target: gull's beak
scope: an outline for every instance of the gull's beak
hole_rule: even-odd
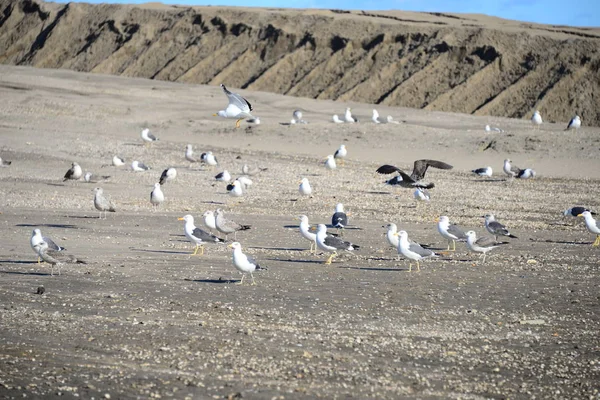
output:
[[[185,219],[182,217],[181,217],[177,219],[180,220],[180,221]]]
[[[435,222],[439,222],[440,220],[441,219],[437,218],[436,217]]]
[[[232,244],[230,244],[226,246],[229,248],[232,248]]]
[[[217,114],[212,114],[212,116],[216,116],[215,117],[219,115]]]
[[[399,234],[397,232],[392,235],[394,236],[399,236]]]
[[[577,217],[583,217],[583,214],[578,214]]]

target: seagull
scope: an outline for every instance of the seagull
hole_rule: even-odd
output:
[[[416,242],[409,242],[408,235],[406,231],[402,230],[396,234],[399,238],[398,248],[397,246],[398,253],[402,255],[410,260],[416,261],[417,269],[420,272],[420,265],[419,261],[425,258],[438,257],[438,255],[432,251],[424,248]],[[412,270],[412,263],[409,263],[409,272],[413,271]]]
[[[574,129],[576,130],[580,128],[581,126],[581,120],[579,116],[577,114],[575,117],[571,119],[565,131],[568,130]]]
[[[331,265],[333,258],[337,255],[337,251],[340,250],[350,251],[359,250],[360,246],[354,244],[350,242],[345,241],[338,237],[336,237],[327,233],[327,227],[323,224],[319,224],[318,227],[316,237],[316,243],[318,248],[326,252],[332,253],[329,257],[325,262],[326,265]]]
[[[375,109],[373,109],[372,112],[372,118],[371,118],[373,122],[377,124],[381,123],[381,121],[379,119],[379,114],[377,110]]]
[[[200,256],[204,254],[204,249],[203,242],[214,243],[221,243],[224,241],[222,239],[199,228],[194,225],[194,220],[193,216],[189,214],[177,219],[180,220],[185,221],[184,228],[184,233],[190,242],[195,245],[195,251],[190,255],[197,255],[199,247],[201,250]]]
[[[206,226],[212,231],[213,229],[216,230],[216,223],[215,216],[213,211],[207,210],[203,215],[203,221]]]
[[[71,167],[66,173],[64,176],[63,182],[67,181],[68,180],[78,180],[82,177],[83,173],[82,169],[77,162],[73,162]]]
[[[386,233],[386,238],[390,246],[396,250],[397,251],[399,244],[399,240],[397,228],[396,224],[392,223],[390,223],[384,226],[382,226],[388,229]],[[399,253],[397,259],[399,260]]]
[[[535,170],[528,168],[522,170],[517,174],[516,178],[521,179],[528,179],[533,178],[537,175],[536,174]]]
[[[53,269],[55,265],[58,266],[58,273],[60,276],[61,272],[60,267],[66,263],[76,264],[75,263],[87,264],[87,262],[83,260],[79,259],[72,255],[63,252],[50,249],[48,243],[43,241],[35,245],[34,249],[40,258],[45,262],[51,264],[51,276],[53,276]]]
[[[340,146],[333,155],[335,159],[340,159],[340,162],[343,163],[343,160],[346,158],[347,154],[347,150],[345,145],[343,144],[340,145]]]
[[[312,189],[310,184],[308,178],[303,178],[300,182],[299,189],[299,193],[303,196],[311,196],[312,198]]]
[[[151,191],[150,196],[150,201],[153,207],[154,211],[156,211],[157,210],[159,205],[165,200],[164,193],[162,192],[161,185],[160,183],[155,183],[154,185],[154,189]]]
[[[227,188],[229,195],[233,197],[242,197],[244,194],[242,187],[242,185],[239,180],[235,180],[232,184],[228,185]]]
[[[225,118],[236,118],[236,128],[240,128],[240,122],[246,118],[255,118],[251,113],[253,109],[252,105],[244,98],[238,94],[230,92],[223,83],[220,86],[228,98],[229,104],[224,110],[220,110],[217,114],[213,114],[213,116],[219,116]]]
[[[307,124],[307,121],[306,121],[302,119],[303,115],[302,111],[300,110],[295,110],[293,113],[293,118],[291,121],[292,124],[297,124],[295,123],[303,124]]]
[[[456,241],[464,242],[467,238],[466,234],[455,224],[451,224],[447,216],[440,216],[437,221],[437,229],[441,236],[448,240],[448,244],[447,251],[456,251]],[[450,249],[450,243],[452,243],[452,249]]]
[[[380,174],[390,174],[397,171],[399,175],[385,182],[391,185],[398,185],[402,187],[409,188],[417,187],[418,188],[430,189],[434,187],[434,183],[421,183],[421,181],[424,177],[428,167],[448,170],[454,167],[441,161],[423,159],[414,161],[413,171],[410,176],[409,176],[397,167],[390,165],[383,165],[375,171]]]
[[[309,218],[305,215],[301,215],[297,218],[300,220],[299,229],[302,236],[304,238],[310,242],[310,253],[312,254],[316,253],[316,233],[313,232],[314,228],[309,225]]]
[[[503,170],[509,177],[513,178],[519,175],[522,171],[519,167],[512,165],[510,159],[505,159],[504,162],[503,166]]]
[[[227,170],[223,170],[223,171],[216,175],[215,178],[217,181],[226,182],[230,182],[232,178],[230,174]]]
[[[234,266],[238,271],[242,273],[242,277],[241,281],[236,284],[242,285],[245,275],[245,274],[249,273],[251,277],[252,281],[251,285],[256,285],[254,278],[252,273],[256,270],[265,270],[266,268],[259,265],[254,258],[248,256],[242,252],[242,247],[239,242],[235,242],[227,246],[233,249],[233,262]]]
[[[579,216],[584,217],[586,226],[589,231],[594,234],[596,234],[596,238],[592,246],[599,246],[600,244],[600,225],[598,221],[594,219],[591,212],[589,211],[583,211],[582,213],[577,216]]]
[[[199,161],[198,159],[194,157],[193,152],[193,148],[191,144],[187,144],[186,146],[185,155],[185,159],[190,162],[190,168],[194,162],[195,163]]]
[[[250,118],[245,121],[251,124],[260,125],[261,123],[260,117],[256,116],[258,117]]]
[[[577,217],[581,214],[586,211],[590,212],[590,214],[595,215],[596,215],[596,213],[587,208],[579,206],[575,206],[573,207],[568,209],[564,211],[563,210],[563,214],[566,218],[566,216]]]
[[[12,161],[8,161],[4,160],[0,157],[0,167],[7,167],[11,165],[12,163]]]
[[[484,237],[477,239],[475,231],[469,231],[466,233],[467,239],[467,246],[469,250],[476,253],[480,253],[483,255],[483,259],[481,263],[484,264],[485,262],[487,252],[488,252],[497,247],[499,247],[492,237]]]
[[[338,203],[336,206],[334,214],[332,216],[332,221],[331,223],[332,227],[337,228],[338,232],[338,233],[345,228],[348,224],[348,219],[347,215],[344,211],[344,207],[342,203]]]
[[[390,115],[389,114],[386,118],[387,123],[394,124],[400,124],[400,122],[393,119],[394,118]]]
[[[228,234],[234,233],[234,239],[236,239],[236,235],[237,231],[241,231],[250,229],[252,227],[249,225],[242,225],[238,223],[228,219],[224,218],[224,213],[222,209],[216,209],[215,221],[216,229],[220,232],[226,235],[225,241],[228,239]]]
[[[353,123],[358,122],[358,119],[353,116],[351,112],[351,108],[347,107],[349,108],[346,108],[344,116],[344,121],[348,123]]]
[[[536,109],[531,119],[532,124],[538,128],[539,130],[539,127],[543,122],[540,112],[537,110]]]
[[[334,123],[341,124],[339,123],[344,123],[344,121],[343,121],[339,118],[337,114],[335,114],[332,119]]]
[[[212,167],[213,167],[219,164],[216,158],[213,154],[212,151],[208,151],[208,152],[202,154],[201,156],[201,160]]]
[[[431,197],[430,194],[427,189],[425,189],[417,188],[413,193],[414,198],[418,201],[425,202],[429,202]]]
[[[122,166],[126,164],[125,163],[124,159],[116,155],[114,155],[112,159],[112,165],[116,167]]]
[[[250,176],[253,176],[258,174],[267,170],[268,168],[255,167],[251,167],[246,164],[245,163],[242,167],[242,174]]]
[[[177,172],[175,168],[171,167],[169,167],[163,171],[160,177],[159,184],[162,185],[166,183],[175,179],[177,175]]]
[[[496,127],[492,127],[489,125],[485,125],[485,131],[488,132],[497,132],[501,133],[505,131],[500,128]]]
[[[329,155],[325,158],[325,162],[324,164],[326,168],[326,169],[331,170],[336,169],[337,167],[334,155]]]
[[[489,166],[485,167],[479,168],[472,170],[471,171],[471,172],[481,177],[491,177],[493,172],[492,168]]]
[[[102,212],[104,212],[104,219],[108,218],[106,212],[117,212],[112,202],[104,196],[103,189],[99,187],[93,188],[94,196],[94,200],[93,198],[95,208],[99,211],[99,219],[103,218],[102,217]]]
[[[45,242],[50,250],[57,251],[63,251],[67,249],[58,245],[48,237],[42,236],[40,229],[34,229],[31,236],[30,241],[31,248],[37,253],[36,246],[40,246],[42,242]],[[41,259],[38,255],[38,265]]]
[[[99,181],[95,178],[97,177],[91,172],[86,172],[84,176],[84,181],[87,183],[96,183]],[[110,176],[104,175],[99,177],[100,179],[100,181],[105,181],[110,178]]]
[[[253,181],[249,178],[246,176],[240,176],[235,180],[239,182],[243,190],[247,190],[249,187],[253,185]]]
[[[485,221],[485,226],[488,231],[495,237],[497,243],[498,236],[506,236],[512,238],[517,238],[516,236],[512,235],[504,225],[496,221],[494,215],[490,214],[484,215]]]
[[[141,137],[147,146],[148,145],[153,142],[160,140],[152,134],[148,128],[144,128],[141,132]]]
[[[150,168],[143,163],[138,161],[133,161],[131,165],[132,170],[135,172],[143,172],[149,170]]]

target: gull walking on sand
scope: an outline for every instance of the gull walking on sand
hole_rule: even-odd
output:
[[[146,146],[148,146],[153,142],[160,140],[152,134],[148,128],[144,128],[141,132],[141,137]]]
[[[592,245],[593,246],[600,246],[600,225],[599,221],[595,220],[592,215],[591,211],[584,211],[577,216],[584,217],[586,226],[591,233],[596,234],[596,238]]]
[[[399,254],[410,260],[415,261],[417,267],[417,271],[420,271],[420,261],[427,258],[438,257],[438,255],[432,251],[424,248],[419,244],[415,242],[410,242],[406,231],[403,230],[397,233],[397,235],[399,237],[399,241],[397,249]],[[412,263],[409,263],[409,272],[413,271],[412,270]]]
[[[316,240],[317,247],[322,250],[331,254],[325,262],[326,265],[330,265],[334,257],[338,255],[337,251],[349,251],[359,250],[360,246],[347,241],[345,241],[338,237],[328,234],[326,226],[323,224],[319,224],[317,229]]]
[[[570,120],[570,121],[565,131],[573,129],[576,130],[580,128],[581,126],[581,120],[579,116],[577,115]]]
[[[64,176],[63,181],[64,182],[68,180],[78,180],[83,176],[83,172],[81,167],[80,166],[77,162],[73,162],[71,168],[66,172]]]
[[[36,246],[40,246],[42,242],[45,242],[50,250],[57,251],[63,251],[67,249],[56,244],[53,240],[48,237],[42,236],[40,229],[34,229],[31,236],[30,241],[30,245],[34,252],[37,254]],[[38,255],[38,265],[41,259]]]
[[[165,200],[164,193],[162,192],[161,185],[160,183],[155,183],[153,189],[150,194],[150,201],[153,207],[154,211],[156,211],[157,210],[159,205]]]
[[[94,194],[94,198],[93,200],[95,208],[99,211],[99,219],[103,218],[102,217],[102,213],[104,212],[104,219],[108,218],[106,212],[117,212],[112,202],[104,196],[103,188],[97,187],[93,189]]]
[[[506,226],[498,222],[492,214],[488,214],[483,217],[485,220],[485,226],[489,233],[495,236],[496,242],[497,242],[499,236],[504,236],[512,238],[518,238],[510,233],[506,227]]]
[[[466,233],[455,224],[451,224],[447,216],[440,216],[438,220],[437,228],[440,235],[448,241],[447,251],[456,251],[456,241],[464,242],[467,238]],[[452,250],[450,247],[450,243],[452,243]]]
[[[476,253],[480,253],[480,259],[483,255],[483,259],[480,263],[484,265],[487,253],[500,245],[492,238],[490,237],[484,237],[477,239],[475,231],[469,231],[466,233],[467,239],[467,246],[469,250]]]
[[[236,128],[240,128],[240,122],[246,118],[256,118],[250,113],[254,110],[252,106],[245,98],[238,94],[230,92],[223,83],[220,86],[227,97],[229,102],[227,106],[224,110],[220,110],[217,114],[213,114],[213,116],[219,116],[225,118],[232,118],[236,119]]]
[[[252,227],[249,225],[243,225],[231,220],[225,218],[224,213],[222,209],[216,209],[215,221],[216,229],[220,232],[226,235],[225,240],[228,240],[228,234],[234,233],[234,241],[236,238],[237,231],[241,231],[250,229]]]
[[[241,244],[239,242],[235,242],[227,246],[233,249],[233,255],[232,259],[234,267],[242,274],[242,278],[240,282],[236,283],[242,286],[245,275],[249,273],[251,277],[252,281],[251,285],[256,285],[253,275],[254,270],[266,270],[266,268],[259,265],[257,261],[253,258],[243,253]]]
[[[309,252],[312,254],[316,254],[316,235],[314,227],[310,226],[308,217],[305,215],[300,215],[298,218],[300,222],[299,226],[299,230],[301,234],[301,236],[310,242],[310,248]]]
[[[185,221],[184,228],[184,233],[190,242],[195,245],[195,251],[190,255],[197,255],[199,247],[201,250],[200,256],[204,254],[204,242],[211,243],[221,243],[224,241],[222,239],[210,233],[198,228],[194,224],[194,220],[193,216],[189,214],[177,219],[180,220]]]
[[[83,264],[87,264],[87,262],[83,260],[79,259],[72,255],[50,249],[47,242],[43,241],[34,247],[34,249],[40,258],[45,262],[51,264],[51,276],[53,276],[53,272],[54,266],[58,266],[58,275],[61,275],[61,266],[68,263],[73,264],[79,263]]]
[[[539,111],[537,110],[536,109],[531,119],[532,124],[538,129],[543,122],[542,117]]]

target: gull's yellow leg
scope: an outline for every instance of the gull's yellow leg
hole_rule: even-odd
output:
[[[453,247],[452,251],[456,251],[456,243],[453,239],[452,244],[453,242]]]
[[[245,276],[246,275],[242,274],[242,278],[241,281],[236,283],[238,285],[242,285],[243,283],[243,281]]]
[[[596,239],[592,246],[600,246],[600,235],[597,235]]]
[[[412,272],[412,263],[409,263],[409,272]]]
[[[483,256],[482,264],[486,263],[485,262],[486,257],[486,253],[484,253]]]
[[[239,128],[240,126],[240,122],[244,119],[242,118],[243,119],[238,119],[236,122],[236,128]]]
[[[196,255],[199,247],[200,246],[196,245],[195,250],[191,255]]]
[[[38,260],[37,263],[40,264],[41,264],[41,257],[38,256]]]
[[[251,286],[252,285],[256,285],[256,283],[253,276],[252,272],[250,273],[252,280]]]
[[[420,271],[420,265],[418,259],[416,262],[417,267],[417,271]]]
[[[201,251],[200,255],[201,257],[204,253],[204,247],[205,246],[201,245]]]

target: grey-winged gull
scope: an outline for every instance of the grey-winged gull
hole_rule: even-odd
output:
[[[42,236],[40,229],[34,229],[31,236],[30,241],[30,245],[34,252],[37,254],[36,246],[40,246],[42,242],[46,242],[50,250],[57,251],[63,251],[67,249],[56,244],[53,240],[48,237]],[[40,262],[40,258],[38,255],[38,265]]]
[[[221,243],[225,241],[218,237],[195,226],[193,216],[189,214],[177,219],[180,220],[185,221],[184,228],[184,233],[190,242],[195,245],[195,249],[192,255],[197,255],[198,249],[202,249],[200,255],[204,255],[204,247],[203,243]]]
[[[334,257],[338,254],[337,251],[350,251],[359,250],[360,246],[344,240],[338,237],[331,235],[327,233],[327,227],[323,224],[319,224],[317,229],[316,240],[317,247],[322,250],[331,254],[325,262],[326,265],[330,265]]]
[[[157,137],[152,134],[148,128],[144,128],[141,132],[141,137],[145,144],[146,145],[152,144],[151,143],[159,140]]]
[[[154,211],[156,211],[161,203],[165,201],[165,197],[163,191],[162,193],[161,184],[159,183],[155,183],[153,189],[150,194],[150,201],[153,207]]]
[[[95,208],[99,211],[99,218],[102,219],[102,214],[104,211],[104,219],[108,218],[107,217],[107,212],[117,212],[112,202],[104,196],[103,188],[97,187],[93,189],[94,194],[94,198],[93,200]]]
[[[225,218],[224,213],[222,209],[217,209],[215,216],[215,224],[218,231],[226,235],[226,241],[228,238],[228,234],[234,233],[234,240],[236,237],[237,231],[241,231],[250,229],[252,227],[249,225],[243,225],[231,220]]]
[[[60,251],[50,250],[47,242],[43,241],[34,247],[34,249],[40,258],[47,263],[51,264],[51,276],[53,276],[53,270],[54,266],[58,266],[58,274],[61,275],[61,265],[69,263],[70,264],[77,264],[75,263],[87,264],[87,262],[72,255]]]
[[[594,234],[596,234],[596,238],[592,245],[593,246],[599,246],[600,244],[600,226],[599,221],[595,220],[592,215],[590,211],[585,211],[578,215],[584,217],[586,226],[589,231]]]
[[[467,239],[467,248],[471,251],[476,253],[480,253],[480,257],[483,256],[482,264],[485,263],[486,255],[487,253],[495,248],[499,247],[500,244],[496,243],[494,239],[490,237],[482,237],[477,239],[475,231],[469,231],[466,233]]]
[[[245,98],[238,94],[232,92],[227,89],[223,83],[220,86],[226,95],[229,102],[227,107],[223,110],[218,111],[214,116],[219,116],[225,118],[236,118],[236,128],[240,128],[240,122],[246,118],[254,118],[254,116],[250,113],[254,110],[252,106]]]
[[[482,218],[485,218],[485,226],[489,233],[495,236],[496,241],[498,240],[498,236],[504,236],[512,238],[518,238],[509,232],[506,226],[496,221],[495,216],[491,214],[487,214]]]
[[[539,127],[543,122],[542,117],[539,111],[537,110],[536,109],[531,119],[532,124],[536,127],[539,128]]]
[[[135,172],[142,172],[147,171],[151,168],[142,162],[135,160],[134,160],[131,165],[132,170]]]
[[[419,244],[415,242],[410,242],[406,231],[402,230],[397,233],[399,240],[397,249],[399,254],[410,260],[415,261],[417,266],[417,270],[420,271],[420,261],[427,258],[438,257],[438,255],[431,250],[424,248]],[[409,272],[413,271],[412,270],[412,263],[409,262]]]
[[[452,224],[447,216],[440,216],[438,220],[437,228],[440,235],[448,241],[447,251],[456,251],[456,241],[462,242],[466,241],[467,237],[464,231],[455,224]],[[452,250],[450,247],[450,243],[452,243]]]
[[[245,275],[249,273],[251,277],[252,281],[251,285],[256,285],[253,275],[254,270],[266,270],[266,268],[259,265],[257,261],[253,258],[243,253],[241,244],[239,242],[235,242],[227,246],[233,249],[233,255],[232,259],[234,267],[243,275],[241,281],[237,284],[242,285]]]

